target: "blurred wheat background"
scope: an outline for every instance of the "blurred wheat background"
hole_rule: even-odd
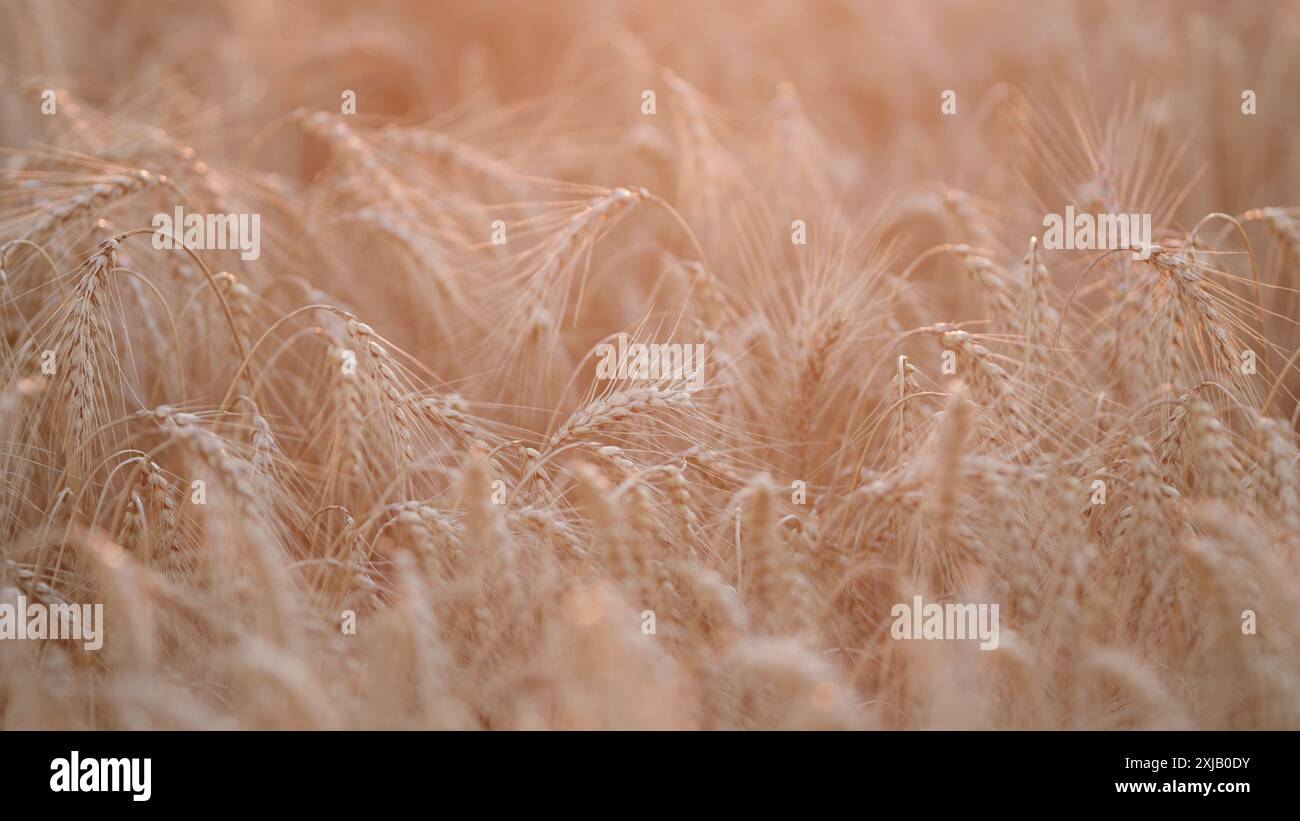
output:
[[[366,2],[5,2],[0,12],[0,590],[4,602],[103,602],[107,636],[98,653],[70,641],[0,641],[0,726],[8,728],[1300,728],[1300,503],[1296,423],[1300,217],[1300,6],[1292,2]],[[1000,604],[1001,645],[892,639],[891,607],[914,598]],[[1071,205],[1081,212],[1151,213],[1153,256],[1043,248],[1042,218]],[[641,342],[703,344],[706,380],[596,380],[595,348],[622,331]],[[261,215],[261,254],[153,248],[150,220],[175,210]]]

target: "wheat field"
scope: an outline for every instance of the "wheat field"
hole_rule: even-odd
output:
[[[1292,2],[772,2],[174,3],[3,0],[0,36],[0,604],[102,604],[102,648],[63,638],[0,641],[0,728],[840,729],[1300,729],[1300,298],[1299,4]],[[899,639],[897,607],[919,603],[996,605],[995,642]],[[1151,236],[1109,248],[1062,247],[1045,232],[1046,214],[1147,214]],[[610,350],[697,354],[687,367],[608,369]],[[222,228],[182,234],[183,214],[257,217]]]

